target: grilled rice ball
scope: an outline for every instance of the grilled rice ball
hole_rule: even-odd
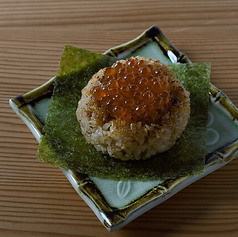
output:
[[[104,68],[100,70],[91,78],[87,85],[82,91],[82,96],[78,104],[76,115],[81,127],[81,130],[87,142],[93,144],[96,149],[115,158],[123,160],[137,160],[149,158],[157,153],[163,152],[171,148],[182,133],[187,125],[190,114],[190,104],[189,93],[175,77],[173,71],[159,61],[138,56],[116,62],[110,67]]]

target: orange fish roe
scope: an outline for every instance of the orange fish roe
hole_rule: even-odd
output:
[[[113,118],[119,118],[125,120],[129,119],[135,122],[141,121],[144,124],[158,123],[163,114],[168,113],[170,108],[172,95],[170,82],[171,72],[167,67],[159,63],[149,63],[143,59],[132,58],[124,60],[124,63],[118,61],[104,70],[104,74],[98,78],[99,85],[92,87],[91,92],[93,96],[98,102],[109,114]]]

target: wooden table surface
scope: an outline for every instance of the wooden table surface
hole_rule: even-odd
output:
[[[9,99],[35,88],[47,81],[56,74],[60,55],[65,44],[69,44],[102,53],[109,48],[128,41],[137,36],[152,25],[158,25],[172,42],[194,62],[212,62],[212,83],[226,93],[237,107],[238,104],[238,0],[202,0],[198,1],[186,0],[171,1],[153,0],[123,0],[119,1],[101,0],[67,0],[52,1],[48,0],[0,0],[0,136],[0,237],[23,237],[88,236],[113,236],[117,237],[150,236],[176,237],[205,236],[227,236],[231,237],[238,236],[238,159],[234,160],[227,165],[188,187],[167,201],[142,215],[122,229],[111,233],[105,229],[91,210],[76,193],[60,170],[47,164],[42,163],[35,158],[38,143],[29,130],[8,105]]]

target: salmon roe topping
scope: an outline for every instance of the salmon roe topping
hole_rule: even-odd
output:
[[[110,67],[106,68],[104,72],[104,75],[99,78],[99,85],[92,87],[91,91],[93,96],[105,109],[113,118],[120,118],[124,120],[132,119],[132,121],[150,124],[159,122],[161,117],[168,111],[171,103],[171,87],[169,80],[171,74],[166,66],[159,64],[150,64],[146,62],[146,60],[134,58],[124,60],[124,63],[118,61]]]

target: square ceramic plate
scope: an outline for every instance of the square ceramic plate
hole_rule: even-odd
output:
[[[211,85],[210,92],[210,100],[209,117],[207,133],[207,150],[205,170],[202,174],[194,176],[180,177],[164,181],[149,181],[145,182],[126,180],[128,181],[118,181],[106,179],[102,179],[97,177],[92,177],[69,170],[61,169],[76,191],[91,208],[102,223],[109,231],[114,231],[124,226],[128,223],[148,210],[161,203],[192,183],[221,167],[225,165],[238,155],[238,110],[222,91]],[[158,27],[153,26],[131,41],[108,50],[104,53],[118,59],[138,55],[158,59],[167,64],[180,63],[189,63],[190,61],[188,57],[173,46]],[[10,100],[10,106],[26,124],[39,142],[42,134],[42,130],[53,90],[54,77],[52,79],[43,85],[23,95],[17,97]]]

